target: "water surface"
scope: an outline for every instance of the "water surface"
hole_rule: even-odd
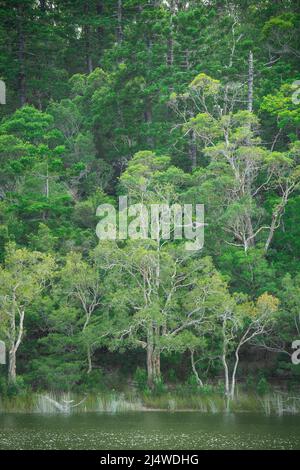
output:
[[[75,415],[4,414],[0,414],[0,449],[92,449],[101,450],[124,449],[153,449],[157,450],[170,449],[188,449],[192,450],[211,449],[300,449],[300,416],[267,417],[262,415],[249,413],[239,414],[204,414],[196,412],[155,412],[149,411],[111,414],[99,413],[90,413]]]

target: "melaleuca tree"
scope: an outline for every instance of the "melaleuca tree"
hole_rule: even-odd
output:
[[[281,218],[289,198],[299,185],[299,169],[296,143],[289,152],[283,153],[269,151],[262,146],[259,134],[259,122],[255,115],[248,111],[242,111],[234,112],[238,102],[234,88],[230,101],[226,86],[222,88],[219,82],[208,77],[204,74],[200,74],[193,81],[188,92],[188,97],[194,106],[198,106],[198,114],[187,121],[184,125],[185,134],[192,133],[196,141],[200,141],[200,149],[209,162],[204,172],[200,172],[201,176],[207,175],[204,182],[206,187],[211,169],[212,184],[222,184],[224,192],[218,204],[222,207],[224,218],[222,224],[224,230],[233,238],[225,243],[243,247],[246,252],[250,246],[255,246],[260,235],[266,233],[264,240],[266,252],[268,250],[273,239],[275,230],[279,227]],[[271,220],[268,224],[263,222],[263,207],[261,207],[261,194],[268,201],[270,192],[278,194],[278,202],[273,205]],[[172,104],[186,120],[188,111],[188,103],[181,109],[177,103],[177,96],[171,98]],[[227,190],[223,187],[225,182]],[[227,209],[224,213],[224,205]]]
[[[55,264],[53,256],[37,252],[31,252],[25,248],[21,249],[16,248],[13,244],[8,244],[5,259],[5,265],[0,270],[0,276],[1,282],[0,297],[1,336],[8,342],[9,352],[8,378],[10,382],[16,382],[16,370],[17,352],[23,340],[26,326],[25,321],[28,310],[33,302],[42,292],[46,288],[48,280],[52,277]]]

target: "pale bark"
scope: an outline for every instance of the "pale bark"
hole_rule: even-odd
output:
[[[8,375],[8,379],[9,383],[15,383],[16,381],[16,353],[15,348],[12,348],[9,352],[9,358]]]
[[[203,383],[199,376],[198,371],[197,371],[195,362],[194,357],[194,350],[192,350],[190,351],[191,357],[191,364],[194,375],[195,375],[198,386],[203,387]]]
[[[248,110],[249,112],[253,112],[253,92],[254,74],[253,55],[252,51],[250,51],[249,56],[249,63],[248,82]]]
[[[193,130],[191,130],[190,135],[189,149],[189,153],[191,164],[191,169],[194,170],[197,166],[197,151],[196,140],[195,131]]]
[[[24,329],[24,324],[25,312],[23,309],[19,309],[16,304],[14,299],[13,304],[12,311],[10,315],[10,329],[9,333],[10,341],[9,360],[8,373],[8,379],[10,383],[16,383],[16,356],[23,337]],[[18,328],[17,330],[16,319],[17,313],[19,316],[19,321]],[[12,296],[15,298],[15,291]]]

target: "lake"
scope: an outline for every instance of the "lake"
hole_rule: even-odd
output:
[[[162,450],[171,449],[188,449],[192,450],[211,449],[300,449],[300,416],[267,417],[259,414],[246,413],[236,414],[204,414],[196,412],[169,412],[149,411],[113,414],[103,413],[86,413],[70,415],[12,414],[0,414],[0,449],[92,449],[101,450],[124,449]]]

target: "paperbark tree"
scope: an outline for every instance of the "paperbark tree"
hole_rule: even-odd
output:
[[[79,304],[84,313],[84,317],[83,321],[82,330],[83,335],[85,335],[87,328],[90,324],[93,314],[100,305],[102,290],[99,273],[96,264],[92,261],[88,262],[82,259],[80,254],[74,252],[67,255],[66,263],[61,272],[61,277],[63,289],[69,302]],[[88,337],[86,343],[88,368],[86,369],[88,374],[92,371],[92,347]]]
[[[233,298],[229,298],[222,313],[218,314],[221,325],[222,349],[221,358],[224,370],[225,386],[225,394],[228,400],[232,400],[235,396],[236,382],[236,376],[240,359],[240,352],[243,346],[251,342],[256,338],[262,338],[271,332],[274,321],[274,313],[277,311],[279,302],[277,298],[265,293],[260,296],[255,303],[237,300]],[[230,367],[231,361],[233,365]]]
[[[4,268],[0,267],[0,309],[1,331],[8,343],[9,360],[8,371],[8,376],[9,382],[15,383],[16,379],[17,353],[25,334],[25,316],[32,303],[38,299],[38,297],[46,286],[48,280],[52,277],[55,266],[54,260],[52,256],[37,252],[31,252],[24,248],[18,249],[11,243],[7,248]]]

